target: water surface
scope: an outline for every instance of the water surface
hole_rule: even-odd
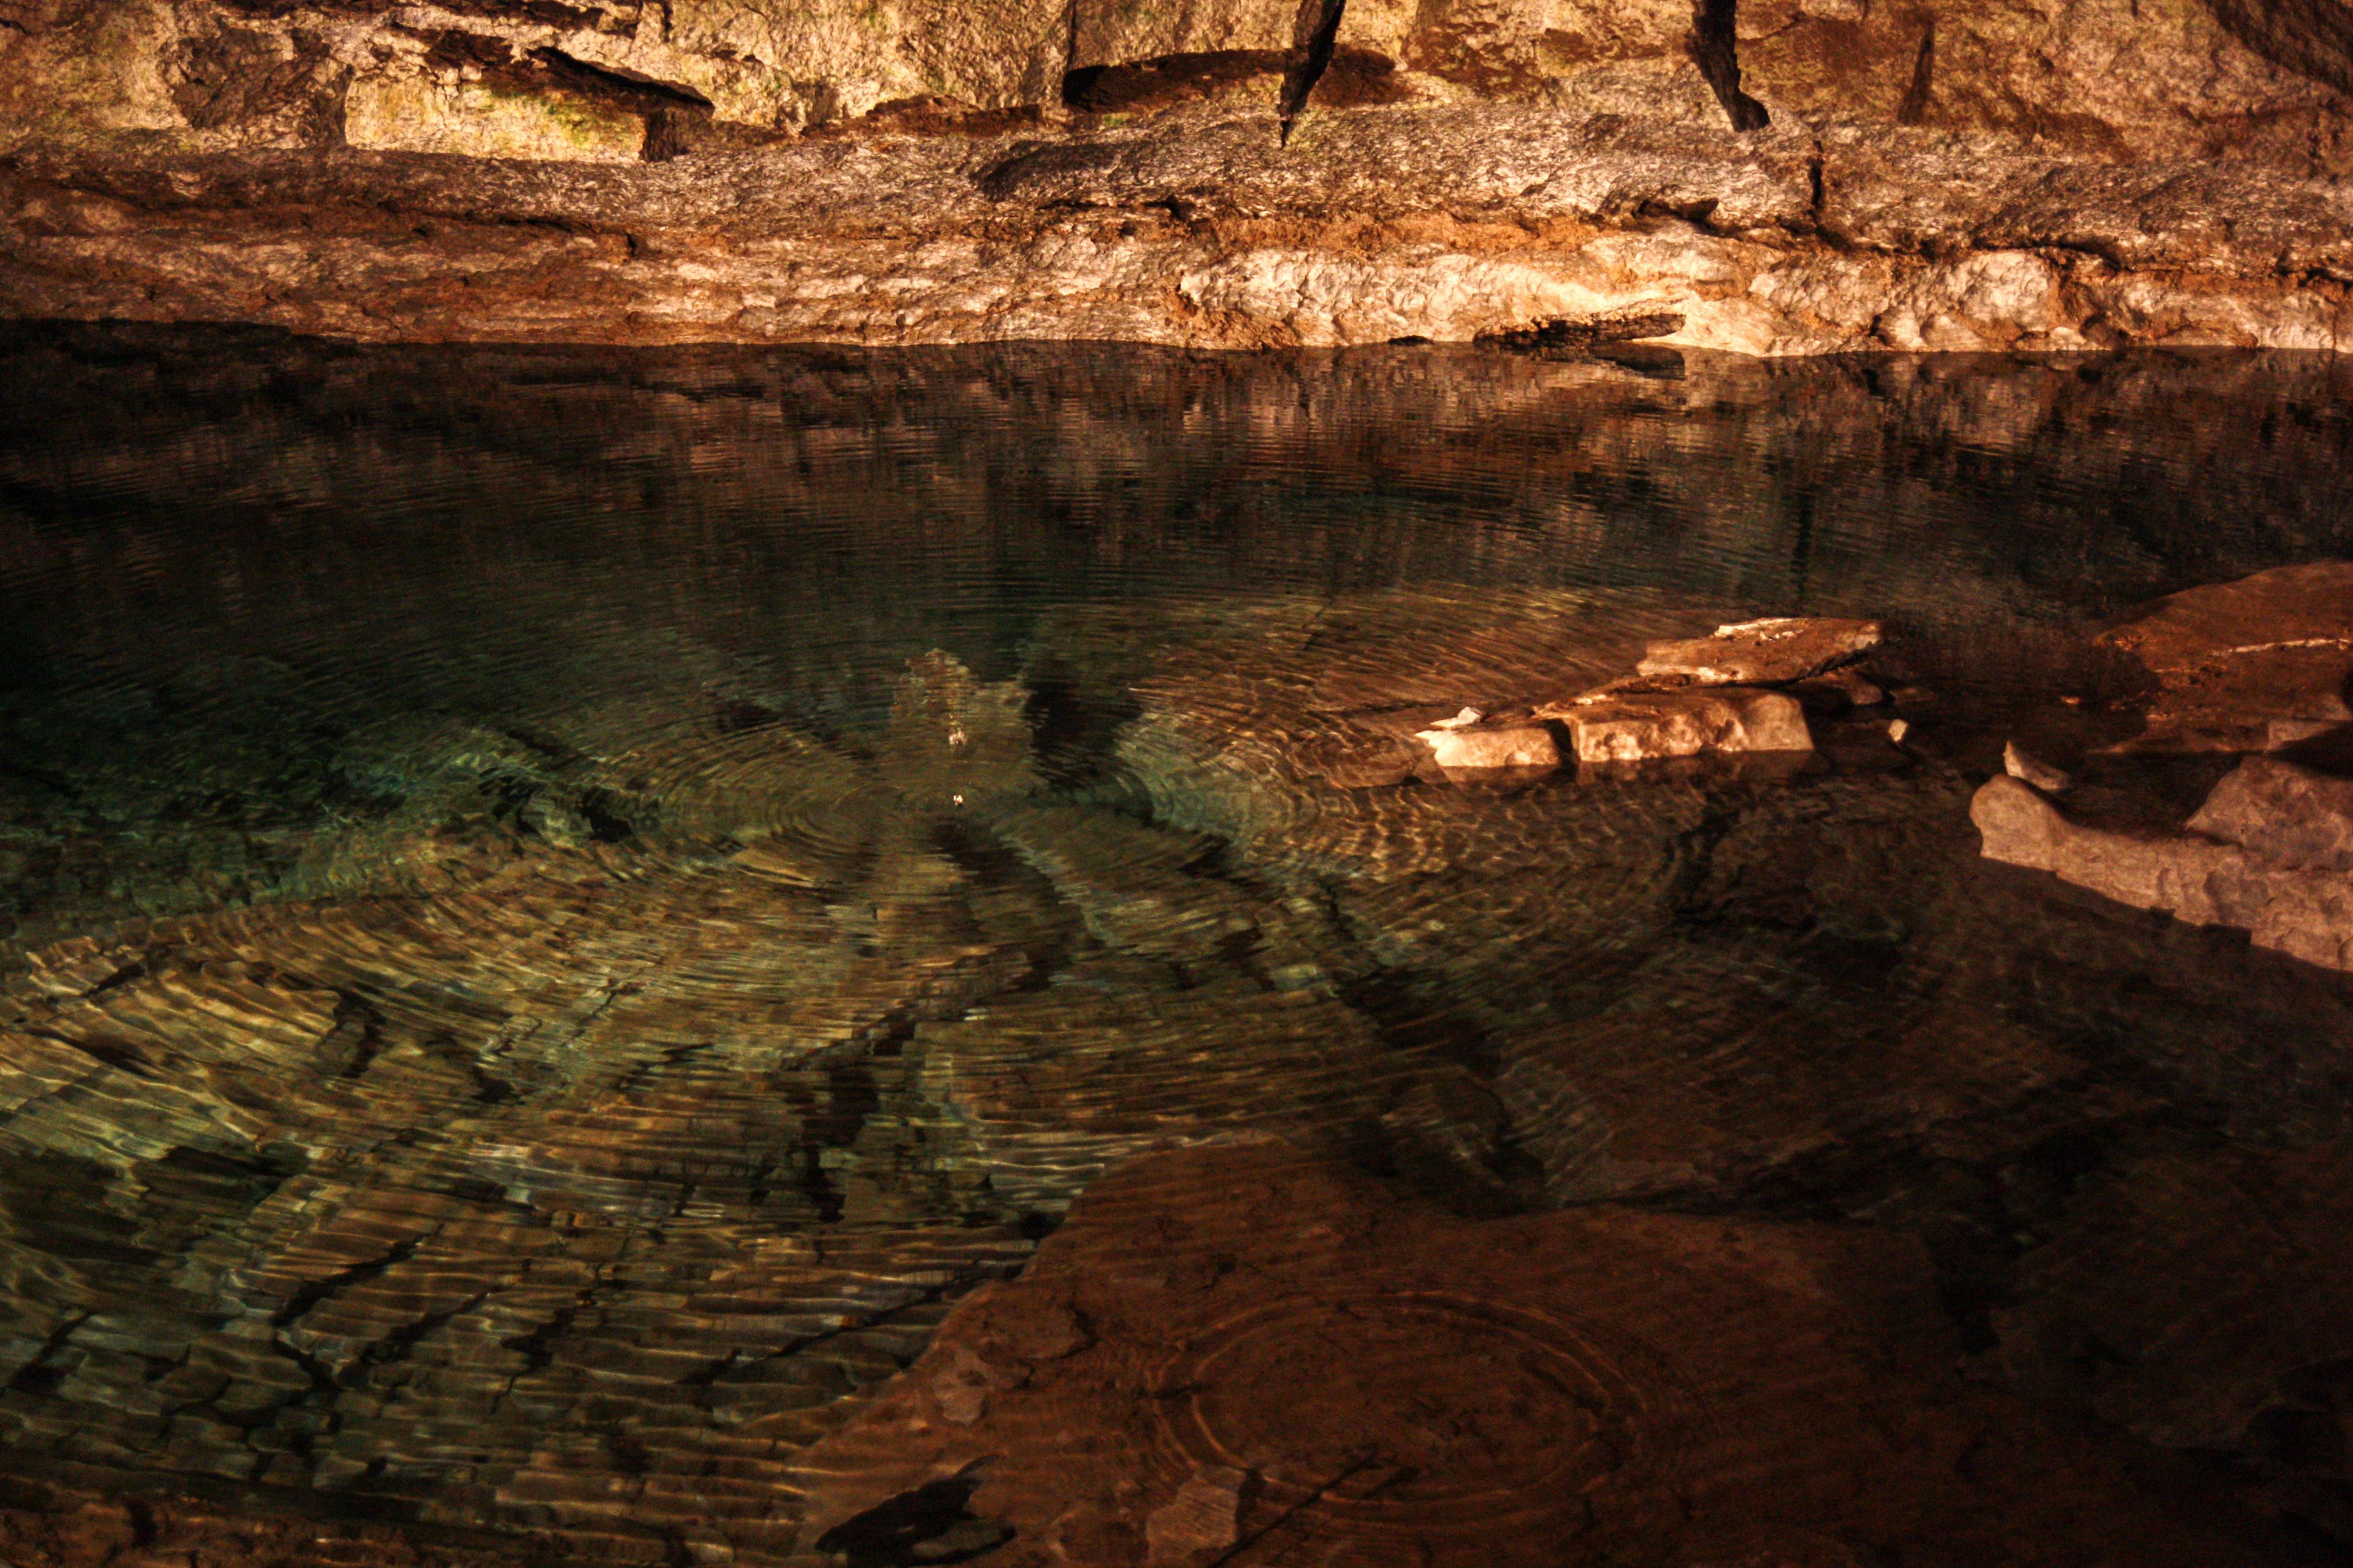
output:
[[[1266,1130],[1476,1223],[1594,1202],[1899,1231],[1922,1245],[1961,1355],[2129,1451],[2185,1457],[2252,1529],[2346,1538],[2341,1381],[2353,1321],[2263,1258],[2205,1268],[2214,1237],[2346,1211],[2353,1016],[2343,980],[1978,862],[1966,802],[2013,733],[2073,760],[2134,723],[2080,631],[2159,593],[2353,550],[2345,372],[2325,358],[2220,354],[1762,363],[1667,354],[1553,362],[1427,347],[1284,358],[1084,347],[877,353],[355,350],[248,334],[14,329],[0,346],[0,1445],[47,1509],[103,1476],[311,1519],[399,1521],[484,1548],[649,1560],[784,1561],[800,1543],[801,1453],[901,1370],[974,1284],[1014,1274],[1100,1170],[1140,1151]],[[1796,777],[1561,775],[1513,788],[1337,788],[1314,762],[1367,725],[1576,691],[1630,668],[1645,640],[1772,613],[1883,617],[1897,707],[1816,713],[1820,756]],[[2150,810],[2195,800],[2217,766],[2135,763]]]

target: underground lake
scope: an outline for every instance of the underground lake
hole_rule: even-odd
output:
[[[245,329],[11,325],[0,328],[0,1552],[11,1568],[580,1563],[1138,1568],[1947,1568],[2353,1563],[2353,362],[2257,350],[1751,359],[1650,344],[1218,353],[1086,343],[923,348],[355,346]]]

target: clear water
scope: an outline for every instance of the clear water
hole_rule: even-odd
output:
[[[930,353],[361,350],[234,334],[17,329],[0,350],[0,1446],[24,1477],[204,1479],[254,1505],[546,1536],[630,1559],[723,1543],[749,1562],[789,1554],[800,1451],[902,1366],[971,1285],[1013,1272],[1103,1165],[1136,1151],[1256,1127],[1323,1149],[1475,1221],[1594,1200],[1899,1228],[1923,1238],[1970,1354],[2024,1382],[2033,1325],[2099,1320],[2070,1257],[2168,1258],[2213,1214],[2111,1202],[2151,1170],[2307,1171],[2353,1131],[2353,998],[2343,980],[1979,864],[1965,805],[2010,734],[2069,758],[2132,727],[2074,634],[2158,593],[2353,550],[2353,424],[2330,361],[2252,354],[1760,364],[1667,355],[1555,363],[1430,348],[1262,358],[1088,346]],[[1421,713],[1567,694],[1630,668],[1643,641],[1752,615],[1883,616],[1902,707],[1817,715],[1820,756],[1796,778],[1557,776],[1513,788],[1336,788],[1314,765],[1341,738]],[[2193,1439],[2112,1399],[2094,1418],[2257,1477],[2343,1478],[2262,1439],[2296,1376],[2353,1357],[2353,1330],[2255,1296],[2223,1310],[2249,1345],[2186,1398],[2249,1408]],[[2211,763],[2137,766],[2150,811],[2196,798]]]

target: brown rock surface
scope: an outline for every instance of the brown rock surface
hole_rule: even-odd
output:
[[[2101,635],[2100,643],[2129,656],[2150,673],[2158,687],[2144,733],[2125,743],[2125,749],[2145,751],[2268,751],[2353,720],[2347,700],[2353,675],[2353,562],[2323,562],[2284,567],[2173,595]]]
[[[2229,842],[2200,833],[2165,834],[2103,829],[2071,821],[2040,792],[2007,774],[1989,780],[1972,801],[1971,816],[1981,831],[1986,858],[2048,872],[2119,902],[2167,913],[2189,924],[2244,927],[2254,942],[2325,967],[2353,970],[2353,876],[2328,859],[2275,858],[2271,851],[2342,837],[2348,831],[2345,819],[2306,809],[2275,824],[2248,821],[2249,796],[2268,796],[2263,803],[2308,808],[2338,793],[2316,781],[2284,793],[2274,780],[2239,785],[2202,822],[2253,841]]]
[[[1014,1532],[993,1563],[1197,1563],[1243,1542],[1270,1560],[1548,1567],[1571,1555],[1626,1563],[1856,1563],[1900,1550],[1908,1562],[1962,1564],[2002,1560],[2021,1542],[2050,1562],[2216,1563],[2248,1549],[2213,1534],[2187,1500],[2137,1487],[2124,1465],[2006,1394],[1960,1381],[1919,1252],[1895,1237],[1864,1229],[1582,1210],[1464,1225],[1281,1142],[1229,1142],[1129,1163],[1098,1184],[1018,1282],[988,1288],[958,1306],[913,1373],[807,1458],[812,1531],[835,1531],[942,1477],[972,1475],[969,1513]],[[989,1368],[990,1394],[971,1421],[943,1396],[961,1367]]]
[[[0,313],[250,321],[367,338],[914,342],[1032,337],[1132,339],[1225,348],[1472,337],[1551,319],[1682,318],[1675,342],[1762,354],[2207,343],[2334,348],[2344,319],[2353,47],[2337,0],[1753,1],[1694,7],[1681,0],[1359,0],[1332,10],[1328,69],[1306,67],[1316,12],[1282,0],[987,0],[871,5],[849,0],[470,0],[462,5],[7,0],[0,24]],[[1314,89],[1304,121],[1276,114],[1277,81]]]
[[[2325,1472],[2353,1349],[2353,1283],[2339,1264],[2345,1224],[2353,1215],[2353,1172],[2341,1147],[2220,1152],[2137,1160],[2088,1193],[2069,1223],[2023,1262],[2024,1303],[2003,1315],[2001,1355],[2021,1384],[2075,1403],[2150,1439],[2180,1448],[2263,1450],[2284,1497]]]
[[[1707,754],[1810,752],[1814,745],[1799,702],[1788,694],[1729,687],[1694,687],[1683,689],[1628,693],[1548,706],[1538,710],[1569,727],[1579,762],[1600,763],[1630,763]]]
[[[1637,668],[1637,676],[1665,685],[1778,685],[1796,682],[1852,662],[1881,643],[1883,628],[1873,621],[1814,617],[1774,617],[1722,626],[1707,637],[1651,643]]]
[[[251,321],[362,338],[920,342],[1029,337],[1118,338],[1212,347],[1361,343],[1409,335],[1455,341],[1541,319],[1679,315],[1669,342],[1768,355],[1879,348],[2068,349],[2131,342],[2327,347],[2336,344],[2353,244],[2345,193],[2326,183],[2229,166],[2149,163],[2094,168],[1909,132],[1848,144],[1776,131],[1744,138],[1709,126],[1471,104],[1334,111],[1278,148],[1271,111],[1210,108],[1066,135],[819,141],[645,165],[263,151],[175,155],[36,145],[0,163],[0,313]]]
[[[2278,759],[2250,757],[2217,785],[2188,825],[2192,831],[2240,846],[2283,868],[2353,873],[2353,781],[2325,775]]]

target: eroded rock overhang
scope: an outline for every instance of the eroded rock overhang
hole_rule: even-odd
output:
[[[2050,14],[1925,0],[1226,0],[1173,8],[1075,0],[866,7],[838,0],[474,0],[390,5],[376,0],[0,0],[0,314],[250,322],[369,339],[918,342],[1103,338],[1223,348],[1465,339],[1546,321],[1643,323],[1676,344],[1773,355],[1882,350],[2063,351],[2150,343],[2336,349],[2348,307],[2353,12],[2337,0],[2092,0]]]
[[[557,163],[345,151],[250,150],[128,160],[102,151],[27,148],[0,166],[0,311],[12,316],[247,321],[371,340],[936,342],[1008,339],[1117,339],[1203,347],[1335,346],[1419,336],[1449,341],[1547,317],[1680,316],[1666,342],[1764,355],[1884,350],[2081,350],[2138,342],[2334,350],[2343,339],[2353,260],[2353,195],[2336,181],[2227,163],[2092,163],[1990,147],[1981,139],[1921,130],[1734,132],[1503,103],[1324,110],[1279,145],[1272,108],[1201,107],[1082,133],[818,139],[653,163]]]

